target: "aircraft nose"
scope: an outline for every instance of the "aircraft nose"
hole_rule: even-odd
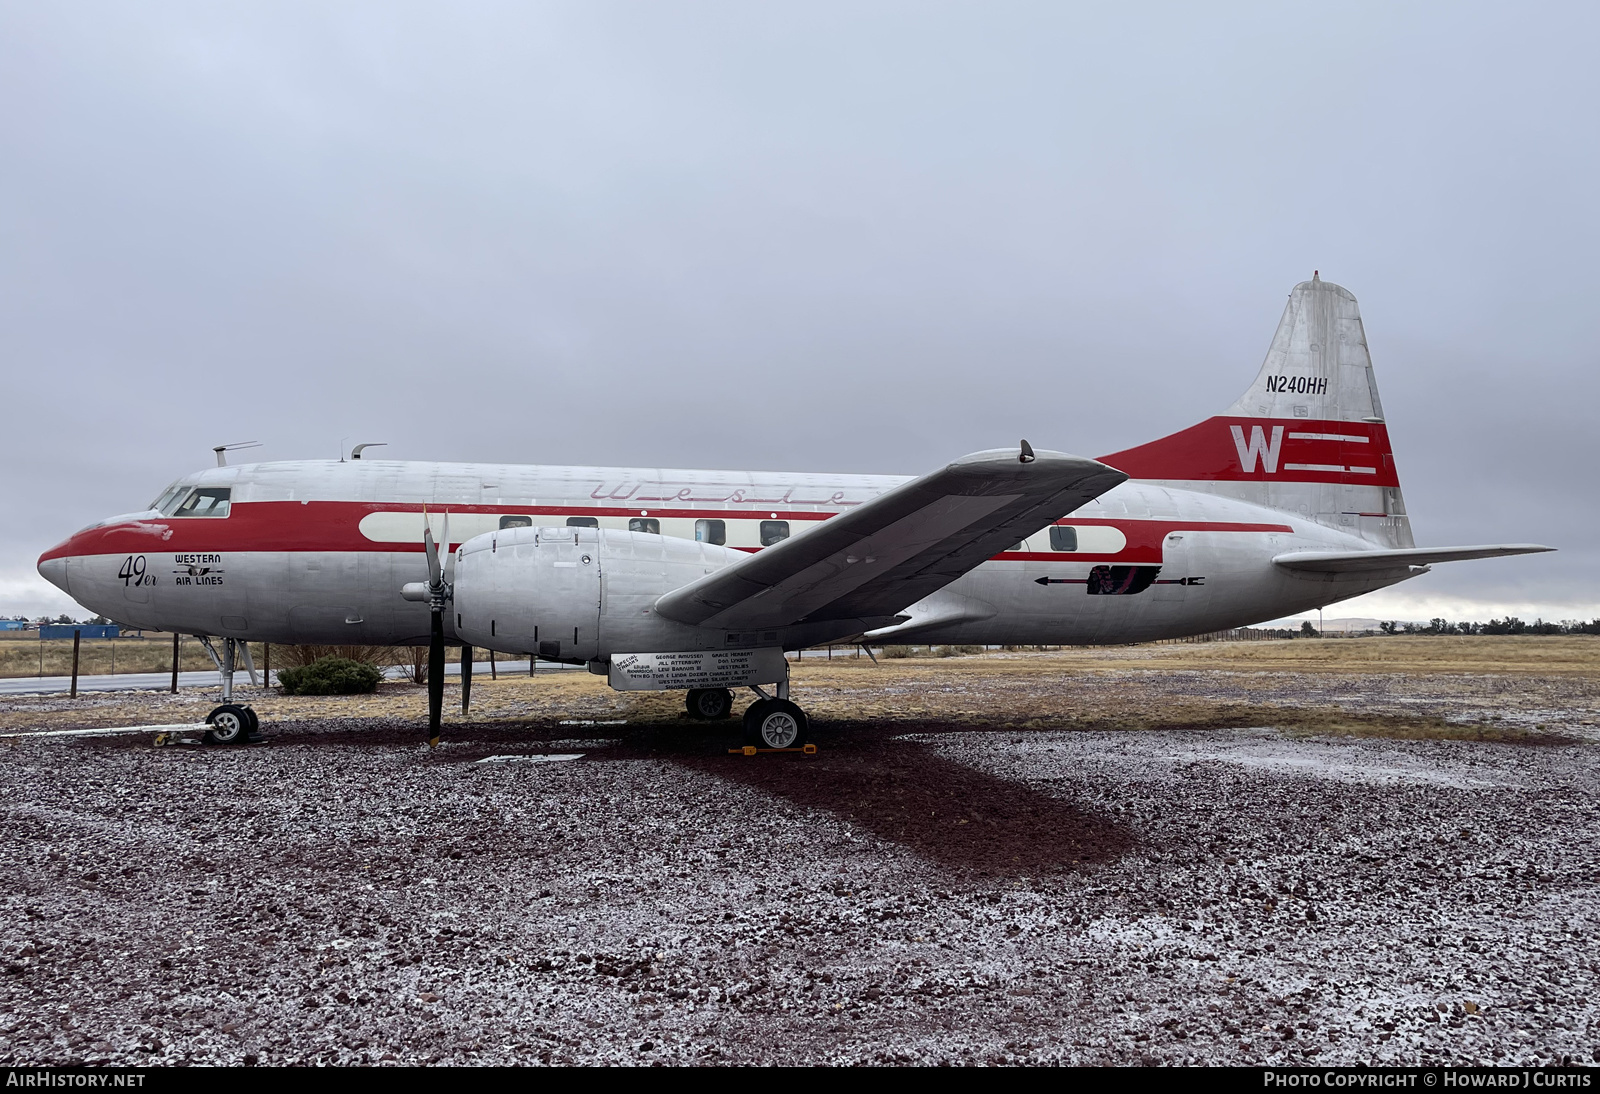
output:
[[[63,556],[52,557],[48,554],[39,560],[37,568],[41,576],[66,593],[70,594],[67,575],[67,558]]]

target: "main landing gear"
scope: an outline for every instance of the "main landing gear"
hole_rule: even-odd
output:
[[[223,638],[220,655],[210,637],[202,635],[198,638],[216,666],[221,677],[223,703],[212,710],[204,719],[211,727],[203,736],[207,744],[238,744],[260,739],[258,715],[247,705],[233,703],[233,679],[238,655],[242,653],[244,663],[252,685],[258,683],[252,659],[246,641],[230,638]]]
[[[731,712],[733,703],[733,693],[725,688],[689,689],[686,698],[686,707],[689,717],[701,720],[718,720],[728,717]]]
[[[807,744],[809,728],[807,717],[800,707],[789,699],[789,682],[786,676],[774,685],[775,694],[769,694],[759,685],[749,685],[758,698],[743,712],[742,727],[747,748],[763,750],[801,748]],[[725,688],[698,688],[688,690],[684,706],[690,718],[709,721],[724,719],[730,715],[734,699],[733,692]]]
[[[742,722],[746,744],[761,749],[784,749],[801,747],[807,743],[809,726],[807,717],[799,706],[788,699],[789,683],[786,679],[778,684],[776,697],[770,697],[758,687],[752,686],[759,698],[745,710]]]

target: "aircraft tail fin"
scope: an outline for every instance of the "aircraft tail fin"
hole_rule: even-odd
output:
[[[1356,534],[1386,549],[1414,547],[1357,301],[1347,289],[1314,277],[1295,286],[1258,376],[1243,395],[1221,415],[1153,442],[1099,458],[1137,479],[1240,498]]]

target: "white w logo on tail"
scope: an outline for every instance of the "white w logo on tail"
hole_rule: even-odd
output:
[[[1276,474],[1284,428],[1280,425],[1272,427],[1270,445],[1261,426],[1252,426],[1250,439],[1247,446],[1242,426],[1232,424],[1231,429],[1242,472],[1254,473],[1258,456],[1266,473]]]

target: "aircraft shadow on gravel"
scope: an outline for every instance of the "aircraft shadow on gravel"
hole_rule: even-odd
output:
[[[939,732],[938,724],[882,726],[851,721],[830,722],[820,735],[818,754],[729,755],[742,741],[736,723],[648,722],[629,725],[560,725],[541,720],[456,723],[447,727],[446,741],[466,749],[440,758],[451,764],[471,764],[497,752],[522,753],[541,750],[585,752],[583,763],[647,759],[666,761],[765,791],[798,807],[826,810],[853,828],[899,845],[939,865],[998,877],[1065,873],[1120,858],[1133,848],[1136,838],[1126,826],[1101,813],[939,755],[932,746],[903,737],[908,731]],[[418,731],[406,722],[310,729],[316,721],[287,721],[273,726],[278,747],[330,746],[368,748],[419,747]],[[140,748],[143,743],[124,738],[104,745]]]
[[[651,755],[743,785],[757,788],[800,807],[826,810],[853,827],[902,846],[940,865],[996,876],[1066,873],[1124,856],[1136,842],[1128,829],[1114,820],[1015,781],[996,776],[942,756],[927,744],[903,739],[907,726],[886,728],[860,723],[830,721],[814,756],[792,754],[728,755],[725,749],[738,745],[737,734],[696,726],[636,730],[625,738],[623,746],[591,757],[620,759]]]

